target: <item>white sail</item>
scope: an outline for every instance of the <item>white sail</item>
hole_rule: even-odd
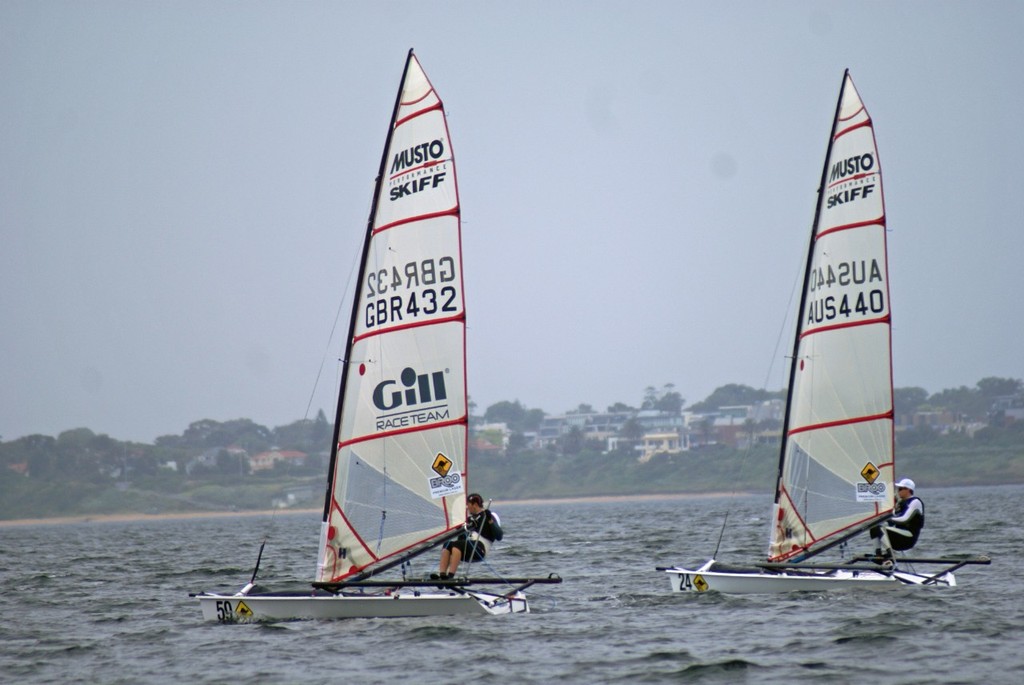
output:
[[[772,562],[806,557],[864,528],[893,509],[893,407],[889,287],[882,180],[872,122],[847,71],[842,86],[821,183],[796,336],[777,491],[768,556]]]
[[[409,550],[416,549],[465,523],[467,408],[465,361],[465,319],[459,209],[455,164],[442,102],[410,50],[381,166],[354,308],[340,397],[334,448],[316,578],[329,583],[360,573]]]

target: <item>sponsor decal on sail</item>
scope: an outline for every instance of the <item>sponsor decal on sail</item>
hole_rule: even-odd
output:
[[[446,476],[454,463],[442,453],[438,453],[431,467],[433,471],[442,477]]]
[[[399,380],[384,380],[377,384],[372,393],[372,402],[377,409],[390,413],[377,415],[376,429],[382,431],[402,429],[447,420],[451,417],[447,401],[447,392],[444,377],[449,370],[420,373],[411,367],[407,367],[401,372]]]
[[[865,481],[856,484],[856,502],[883,502],[887,501],[888,484],[883,481],[876,481],[880,474],[879,470],[873,463],[869,462],[862,468],[860,472]]]
[[[870,153],[865,153],[861,155],[855,155],[848,158],[836,161],[831,167],[829,179],[830,184],[840,181],[852,176],[856,176],[872,170],[875,165],[874,156]]]
[[[836,161],[831,167],[828,186],[829,192],[826,201],[826,207],[830,209],[845,204],[869,198],[879,192],[875,180],[878,174],[874,155],[868,152]]]
[[[444,141],[440,139],[417,144],[395,153],[393,157],[390,172],[389,200],[393,202],[400,199],[439,187],[447,181],[448,173]]]
[[[457,494],[464,491],[464,481],[458,472],[449,472],[454,463],[442,453],[438,453],[431,467],[438,476],[427,478],[432,499],[437,499],[451,495]]]

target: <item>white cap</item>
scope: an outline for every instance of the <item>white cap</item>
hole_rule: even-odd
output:
[[[906,488],[913,492],[915,491],[915,485],[914,481],[908,478],[903,478],[895,484],[896,489],[902,488]]]

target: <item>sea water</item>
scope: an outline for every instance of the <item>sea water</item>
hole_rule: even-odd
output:
[[[771,502],[765,496],[732,496],[597,502],[495,503],[507,534],[484,569],[474,564],[473,573],[517,576],[559,574],[565,583],[530,588],[530,615],[286,622],[226,625],[203,621],[191,591],[234,591],[249,579],[261,540],[267,541],[259,576],[268,582],[312,577],[320,519],[315,512],[255,516],[0,526],[0,683],[397,683],[401,682],[534,683],[1024,683],[1024,583],[1019,572],[1024,566],[1024,485],[986,488],[922,489],[928,520],[916,556],[968,553],[992,555],[992,566],[967,566],[957,573],[960,586],[772,595],[671,594],[668,577],[654,567],[703,562],[715,549],[728,511],[718,559],[741,562],[763,557]],[[434,570],[435,557],[416,562],[418,573]]]

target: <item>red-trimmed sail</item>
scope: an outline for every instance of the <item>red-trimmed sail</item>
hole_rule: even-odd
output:
[[[467,402],[465,348],[465,317],[458,191],[454,158],[442,102],[411,50],[404,72],[380,168],[348,337],[316,579],[327,582],[369,572],[402,554],[421,548],[464,523],[467,437]]]
[[[822,176],[797,327],[775,505],[768,557],[772,562],[806,557],[865,527],[892,511],[894,467],[890,297],[886,247],[886,225],[881,173],[872,122],[847,71],[844,77]]]

